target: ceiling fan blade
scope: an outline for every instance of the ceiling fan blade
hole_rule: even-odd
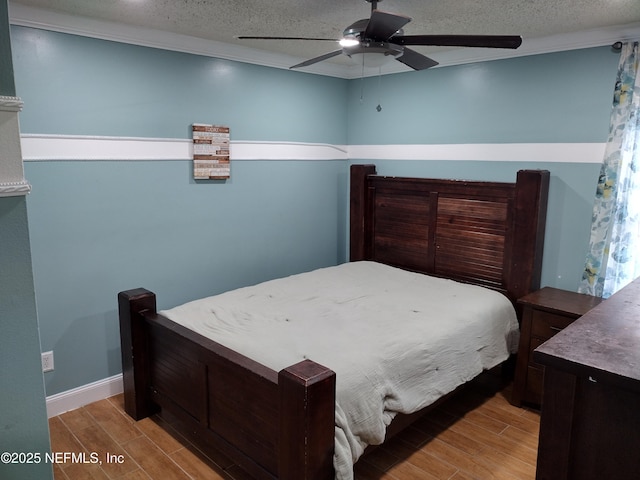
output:
[[[272,36],[238,36],[235,38],[239,39],[262,40],[301,40],[324,41],[330,41],[337,42],[337,39],[322,38],[302,37],[294,37]]]
[[[386,41],[406,24],[411,21],[410,17],[388,13],[377,10],[373,10],[371,16],[364,33],[364,38],[373,40]]]
[[[519,36],[499,35],[399,35],[389,39],[390,43],[402,45],[446,46],[475,47],[500,48],[517,49],[521,44],[523,39]]]
[[[333,57],[342,54],[343,52],[342,50],[338,50],[308,60],[290,67],[288,68],[293,69],[308,66],[319,62]]]
[[[402,55],[396,58],[399,62],[403,63],[408,66],[415,70],[422,70],[438,65],[438,62],[415,51],[405,47]]]

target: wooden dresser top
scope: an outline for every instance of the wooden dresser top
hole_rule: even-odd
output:
[[[640,278],[639,278],[591,310],[572,324],[536,349],[534,353],[534,360],[544,365],[585,377],[595,382],[602,381],[622,387],[640,391]]]

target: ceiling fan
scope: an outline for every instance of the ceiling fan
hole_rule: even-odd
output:
[[[411,21],[411,17],[384,12],[377,9],[377,5],[381,0],[364,0],[371,4],[371,18],[356,21],[344,30],[342,39],[314,38],[304,37],[262,36],[238,36],[239,39],[332,41],[340,43],[341,49],[313,58],[292,66],[290,69],[305,67],[342,54],[351,57],[358,54],[374,53],[393,58],[415,70],[423,70],[438,65],[438,62],[406,46],[444,46],[498,48],[517,49],[521,44],[523,39],[519,36],[505,35],[404,35],[402,27]]]

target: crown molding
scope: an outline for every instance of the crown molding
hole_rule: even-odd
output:
[[[461,48],[439,53],[435,53],[429,56],[440,63],[435,68],[487,61],[506,59],[542,54],[612,45],[619,41],[640,41],[640,23],[632,23],[630,24],[613,26],[535,38],[524,38],[521,46],[515,50],[505,49]],[[398,62],[392,62],[384,67],[383,74],[407,72],[412,70]],[[344,78],[360,78],[362,71],[357,67],[351,67],[349,75]],[[377,69],[369,75],[378,75]]]
[[[105,40],[204,56],[284,69],[289,69],[290,66],[300,62],[299,58],[287,55],[275,54],[252,48],[163,31],[59,13],[52,11],[9,2],[10,24]],[[303,72],[344,78],[343,68],[339,65],[325,62],[304,70]]]
[[[83,17],[79,17],[9,2],[10,24],[149,47],[200,55],[271,67],[285,69],[304,60],[293,56],[271,53],[247,47],[146,28],[137,27]],[[640,39],[640,22],[535,38],[525,38],[521,47],[516,50],[463,48],[435,53],[430,56],[439,62],[440,67],[526,56],[547,53],[610,45],[618,41],[635,40]],[[356,65],[345,66],[329,62],[320,62],[298,72],[317,74],[348,79],[411,71],[410,69],[399,62],[392,62],[382,68],[366,68]]]

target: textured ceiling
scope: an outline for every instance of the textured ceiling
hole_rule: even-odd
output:
[[[70,15],[147,28],[243,46],[272,53],[289,55],[302,60],[320,55],[338,49],[332,42],[298,41],[271,41],[237,40],[238,35],[268,35],[340,38],[345,27],[359,19],[370,17],[370,4],[363,0],[102,0],[11,0],[9,6],[27,6]],[[479,34],[522,35],[524,48],[529,40],[605,28],[610,30],[617,26],[640,25],[640,0],[385,0],[379,2],[378,9],[411,17],[412,21],[404,28],[405,34]],[[415,47],[420,53],[431,54],[444,50],[425,47]],[[340,63],[346,60],[340,56],[327,61]]]

